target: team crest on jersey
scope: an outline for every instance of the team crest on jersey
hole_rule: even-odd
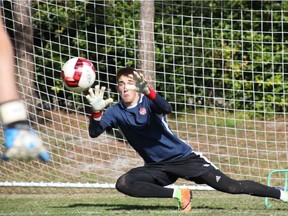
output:
[[[145,115],[147,113],[146,108],[142,107],[139,109],[140,116],[141,115]]]

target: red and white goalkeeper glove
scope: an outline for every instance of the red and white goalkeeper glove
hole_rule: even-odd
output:
[[[8,149],[2,157],[2,160],[14,159],[23,160],[30,160],[38,158],[46,163],[50,160],[50,156],[43,145],[41,138],[37,134],[34,130],[30,128],[26,115],[26,109],[24,105],[21,101],[10,101],[0,105],[0,117],[3,124],[4,135],[5,141],[5,147]]]
[[[106,107],[112,103],[113,103],[113,99],[111,98],[109,98],[105,100],[103,99],[105,90],[106,90],[106,87],[101,87],[101,90],[99,85],[96,85],[95,88],[95,93],[91,87],[88,91],[89,94],[86,97],[88,101],[92,108],[93,112],[92,117],[97,120],[101,120],[100,119],[102,115],[102,112]]]
[[[137,91],[145,95],[149,98],[153,100],[156,96],[156,94],[155,90],[150,87],[149,86],[148,82],[144,79],[143,74],[140,73],[136,71],[134,71],[133,78],[136,82],[136,84],[134,85],[127,85],[127,89]]]

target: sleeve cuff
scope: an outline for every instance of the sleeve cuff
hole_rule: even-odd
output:
[[[150,93],[146,95],[150,100],[154,100],[156,97],[156,91],[150,87],[148,87],[150,92]]]
[[[91,117],[95,120],[100,120],[102,116],[103,112],[101,111],[97,113],[92,113]]]
[[[0,106],[0,119],[4,125],[7,125],[15,122],[24,121],[27,119],[26,109],[25,105],[22,101],[18,100],[14,101],[11,101],[3,103]]]

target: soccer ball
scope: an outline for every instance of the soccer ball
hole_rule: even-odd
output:
[[[95,69],[92,63],[88,60],[82,57],[74,57],[66,62],[63,66],[62,68],[61,75],[64,85],[68,90],[79,93],[83,92],[87,90],[92,86],[95,81],[96,77]]]

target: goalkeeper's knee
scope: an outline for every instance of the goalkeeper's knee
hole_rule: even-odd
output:
[[[120,177],[118,179],[116,183],[116,186],[115,186],[118,191],[122,193],[127,194],[128,188],[128,187],[126,179],[127,174],[125,174]]]

